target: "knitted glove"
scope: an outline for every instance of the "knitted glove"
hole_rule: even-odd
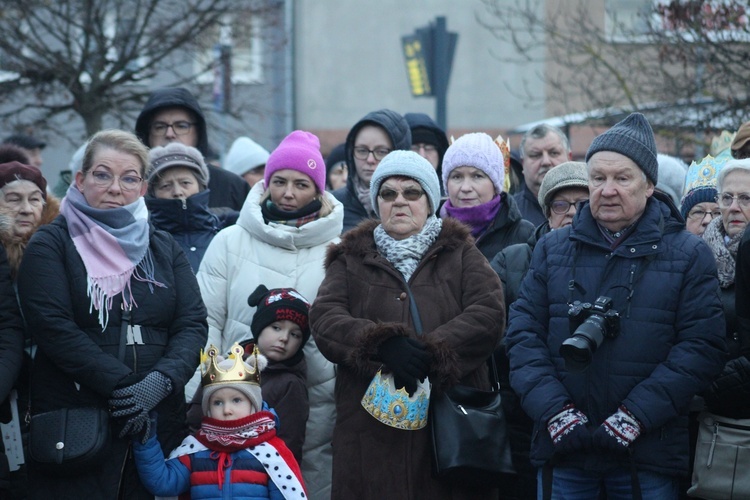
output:
[[[630,444],[640,435],[642,428],[640,422],[627,409],[624,405],[621,405],[616,412],[605,420],[595,431],[592,437],[594,446],[600,449],[619,452],[626,451]]]
[[[565,406],[561,412],[550,418],[547,424],[547,428],[553,442],[555,453],[560,454],[564,454],[587,449],[591,447],[591,434],[586,426],[588,419],[585,414],[575,408],[573,403]]]
[[[120,433],[120,438],[139,433],[146,426],[145,432],[147,437],[150,431],[149,411],[172,392],[172,382],[168,377],[157,371],[152,371],[142,380],[134,384],[114,390],[109,401],[112,416],[116,418],[130,417]]]
[[[394,382],[397,389],[404,387],[411,397],[417,389],[417,380],[424,380],[428,373],[431,357],[423,343],[417,340],[402,336],[395,336],[384,341],[378,348],[379,357],[394,376]]]
[[[131,439],[135,442],[145,445],[151,437],[157,435],[157,427],[158,415],[155,410],[151,410],[148,415],[149,419],[145,426],[144,432],[139,432],[131,435]]]

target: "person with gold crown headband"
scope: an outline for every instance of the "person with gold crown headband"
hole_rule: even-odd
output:
[[[260,384],[261,372],[267,365],[267,360],[257,349],[243,362],[244,348],[235,342],[227,360],[218,354],[218,348],[212,345],[201,356],[202,408],[205,414],[198,432],[188,437],[170,455],[166,462],[154,432],[145,436],[145,444],[139,439],[134,439],[134,453],[139,475],[149,491],[158,496],[174,496],[189,492],[192,498],[306,499],[305,488],[299,467],[291,452],[276,434],[277,421],[275,416],[263,402]],[[157,427],[154,421],[150,428]]]

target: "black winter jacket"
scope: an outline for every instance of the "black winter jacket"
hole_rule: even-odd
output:
[[[358,225],[362,220],[375,217],[374,213],[368,213],[358,198],[354,180],[357,174],[353,151],[357,135],[362,128],[367,125],[376,125],[384,129],[391,140],[394,150],[411,150],[411,134],[408,122],[399,114],[386,108],[368,114],[356,123],[348,133],[345,145],[345,152],[349,175],[347,181],[347,185],[332,192],[335,197],[344,204],[344,218],[342,234]]]
[[[24,335],[24,328],[13,283],[10,274],[10,268],[4,247],[0,244],[0,403],[6,399],[12,388],[21,367]]]
[[[151,221],[156,228],[170,233],[179,244],[185,253],[193,271],[197,273],[201,261],[209,244],[217,232],[223,227],[219,217],[210,212],[207,205],[211,190],[205,190],[189,197],[185,200],[175,199],[161,199],[149,196],[145,197]]]
[[[156,280],[165,286],[154,286],[132,278],[130,284],[132,296],[137,306],[132,309],[132,325],[140,325],[142,343],[128,344],[124,363],[117,361],[121,328],[121,299],[115,296],[105,331],[99,324],[97,311],[90,311],[90,299],[87,295],[87,275],[84,265],[69,235],[65,218],[60,216],[50,224],[40,227],[29,242],[19,273],[18,290],[25,318],[38,346],[33,368],[31,399],[32,414],[58,409],[92,406],[105,408],[113,389],[136,382],[154,369],[171,378],[174,392],[157,405],[158,421],[158,437],[164,451],[168,452],[180,443],[186,434],[184,399],[184,385],[194,373],[207,338],[206,312],[197,282],[183,251],[169,234],[152,228],[149,247],[152,254]],[[29,468],[31,498],[118,498],[118,491],[126,498],[149,498],[137,479],[122,477],[124,469],[131,470],[126,458],[131,438],[118,438],[122,422],[111,420],[111,458],[99,467],[74,475],[55,477]]]
[[[535,227],[541,224],[547,220],[538,202],[538,200],[528,188],[526,184],[522,183],[519,191],[513,195],[523,218],[532,223]]]
[[[153,91],[136,120],[135,133],[146,146],[151,147],[150,140],[150,124],[155,113],[164,108],[175,107],[185,108],[195,114],[198,141],[195,146],[206,159],[211,154],[211,150],[208,139],[207,126],[205,116],[198,102],[192,94],[186,88],[167,87]],[[244,179],[233,173],[211,165],[207,164],[209,172],[209,182],[208,187],[211,192],[208,206],[212,208],[233,210],[239,212],[250,189],[248,184]]]
[[[688,468],[688,408],[694,395],[704,390],[725,364],[724,319],[720,301],[715,260],[706,243],[684,230],[684,224],[660,201],[651,196],[634,232],[613,251],[604,239],[587,203],[577,212],[572,226],[547,233],[537,244],[518,299],[512,304],[506,344],[510,360],[512,388],[519,394],[524,408],[535,424],[531,454],[532,464],[541,466],[553,457],[553,445],[545,424],[571,402],[589,418],[592,432],[622,404],[638,419],[644,430],[630,447],[636,468],[673,476],[684,475]],[[558,349],[570,335],[568,304],[574,300],[592,302],[601,295],[610,296],[620,316],[618,336],[605,339],[594,353],[591,364],[582,372],[568,371]],[[603,471],[614,467],[629,469],[628,454],[617,455],[603,450],[588,450],[559,457],[558,466]]]
[[[528,221],[523,219],[514,199],[506,193],[501,193],[501,207],[492,223],[476,240],[476,245],[488,261],[492,261],[495,256],[506,247],[519,243],[525,243],[534,231],[534,226]]]

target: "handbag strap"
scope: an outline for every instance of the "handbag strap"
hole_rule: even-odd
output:
[[[414,297],[410,288],[405,281],[405,284],[409,300],[409,304],[415,331],[420,337],[423,333],[421,318]]]

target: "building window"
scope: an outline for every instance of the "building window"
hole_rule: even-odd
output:
[[[231,83],[236,84],[257,84],[263,82],[262,59],[261,24],[259,16],[248,13],[230,16],[225,16],[219,24],[206,32],[199,42],[199,51],[195,63],[198,83],[209,84],[213,82],[215,73],[214,69],[218,63],[217,50],[220,45],[228,46],[231,54]]]

